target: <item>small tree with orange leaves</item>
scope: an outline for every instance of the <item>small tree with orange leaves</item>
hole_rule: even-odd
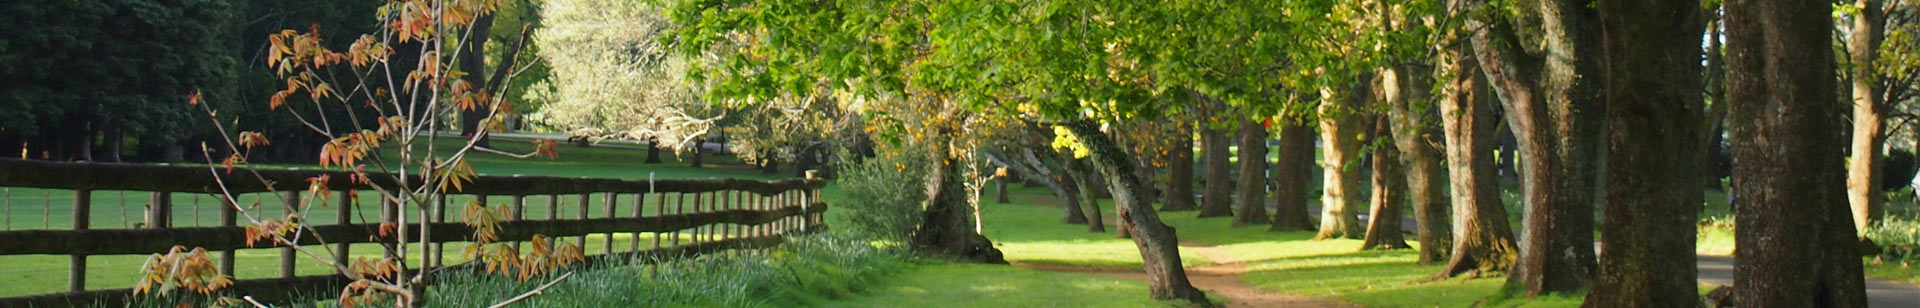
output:
[[[407,269],[408,232],[422,232],[413,245],[432,243],[425,230],[409,231],[408,214],[380,224],[379,235],[392,239],[383,258],[359,258],[347,263],[336,262],[323,239],[320,251],[296,244],[313,233],[303,219],[314,206],[325,206],[329,180],[347,180],[373,188],[383,203],[398,205],[398,210],[416,210],[424,218],[434,197],[458,190],[476,174],[465,158],[477,151],[523,158],[538,156],[555,157],[555,141],[539,141],[532,153],[510,153],[478,146],[486,131],[460,138],[465,141],[458,147],[437,146],[435,132],[447,115],[463,111],[490,110],[481,127],[491,127],[500,110],[512,110],[495,86],[475,84],[462,77],[486,72],[461,71],[463,67],[482,67],[455,62],[474,58],[466,43],[479,25],[475,21],[496,11],[509,0],[393,0],[378,8],[377,16],[384,29],[362,35],[344,50],[329,49],[321,40],[318,24],[304,32],[290,29],[269,36],[267,64],[287,85],[266,102],[271,110],[287,113],[304,127],[328,139],[317,154],[320,167],[344,170],[353,175],[349,179],[311,178],[304,198],[288,201],[293,210],[281,217],[260,216],[241,205],[232,205],[247,224],[248,245],[265,242],[288,247],[352,280],[338,298],[346,307],[390,300],[403,307],[420,305],[430,271]],[[533,252],[525,257],[507,245],[493,244],[499,221],[509,213],[473,202],[464,218],[476,230],[468,256],[481,259],[491,267],[527,280],[584,259],[579,245],[536,238]],[[145,274],[135,294],[183,289],[205,294],[233,282],[210,267],[203,249],[179,247],[166,254],[157,254],[142,268]],[[264,135],[254,132],[228,133],[221,123],[241,119],[224,119],[196,93],[187,102],[202,109],[222,133],[225,149],[202,145],[212,175],[223,184],[245,179],[247,172],[235,177],[233,166],[246,164],[252,150],[272,145]],[[510,80],[519,70],[514,67],[499,67],[492,73]],[[222,189],[226,199],[235,201],[233,192]],[[330,115],[346,115],[349,119],[326,119]],[[335,88],[346,80],[357,86]],[[394,156],[380,156],[383,146]],[[374,176],[393,176],[374,182]],[[216,152],[232,153],[216,159]],[[256,173],[252,180],[267,181]],[[385,173],[367,173],[368,167]]]

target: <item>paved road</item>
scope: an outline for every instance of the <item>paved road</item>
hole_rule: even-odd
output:
[[[1872,279],[1866,279],[1866,288],[1869,307],[1907,308],[1914,307],[1920,307],[1920,286]],[[1699,268],[1698,272],[1699,282],[1716,285],[1731,285],[1733,281],[1733,260],[1732,256],[1701,255],[1698,259]]]

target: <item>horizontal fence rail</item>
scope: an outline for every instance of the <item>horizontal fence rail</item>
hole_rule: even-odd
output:
[[[405,215],[410,243],[426,238],[427,244],[408,249],[410,258],[429,268],[475,267],[473,262],[444,266],[446,244],[470,242],[474,229],[462,223],[448,220],[449,204],[465,208],[465,202],[449,202],[455,198],[490,205],[507,199],[511,217],[499,223],[496,243],[518,245],[538,234],[600,251],[587,257],[592,265],[598,260],[690,256],[735,249],[753,249],[777,246],[788,236],[824,229],[823,213],[829,208],[818,196],[825,182],[814,178],[765,181],[732,179],[638,180],[533,176],[476,176],[459,191],[446,192],[405,210],[383,201],[372,202],[348,192],[374,189],[348,180],[350,173],[335,171],[254,169],[211,170],[205,166],[78,163],[0,159],[0,244],[0,263],[14,256],[67,255],[67,293],[0,294],[0,307],[37,307],[90,305],[121,306],[131,299],[131,288],[87,289],[88,257],[140,258],[179,246],[198,247],[215,253],[222,273],[238,279],[225,292],[273,302],[295,302],[290,294],[335,294],[350,281],[337,274],[298,276],[296,263],[315,261],[268,240],[249,246],[236,208],[245,207],[258,216],[277,217],[290,213],[331,214],[333,219],[305,218],[298,244],[319,250],[324,243],[337,263],[349,260],[355,243],[391,243],[397,234],[378,233],[382,224],[395,224]],[[243,249],[277,250],[279,275],[275,279],[236,276],[236,252]],[[325,175],[334,196],[304,196],[323,200],[301,201],[310,179]],[[392,174],[368,173],[376,185],[395,187]],[[219,172],[236,200],[220,197],[221,188],[211,172]],[[104,270],[137,273],[139,264],[116,265]],[[25,219],[16,219],[17,213],[38,214],[37,230]],[[201,217],[212,209],[218,226],[203,225]],[[329,204],[333,208],[295,208],[300,204]],[[589,242],[589,236],[603,237],[603,241]],[[117,209],[119,223],[111,222]]]

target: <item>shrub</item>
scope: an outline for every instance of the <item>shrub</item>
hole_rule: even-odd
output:
[[[887,274],[912,264],[903,253],[893,248],[876,246],[865,240],[841,235],[822,234],[794,238],[781,246],[751,253],[724,253],[684,259],[610,261],[588,269],[577,269],[571,278],[522,303],[525,307],[779,307],[814,306],[861,292]],[[430,293],[432,304],[450,307],[485,306],[530,290],[550,280],[553,276],[522,282],[516,279],[481,273],[449,273]]]
[[[903,242],[920,223],[925,202],[928,198],[924,182],[924,174],[930,170],[930,159],[916,151],[885,151],[882,155],[847,165],[838,181],[847,199],[835,205],[848,213],[846,222],[840,226],[853,234],[878,240]]]
[[[1920,261],[1920,221],[1910,217],[1888,217],[1879,223],[1869,228],[1866,233],[1867,237],[1880,247],[1879,257],[1890,260],[1913,260]]]

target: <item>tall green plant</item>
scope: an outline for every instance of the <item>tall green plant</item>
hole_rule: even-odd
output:
[[[880,156],[844,167],[840,184],[848,200],[852,200],[841,205],[852,214],[844,225],[851,233],[880,240],[904,242],[921,222],[922,203],[928,200],[923,174],[929,171],[930,158],[915,151],[892,150],[883,152]],[[851,157],[843,153],[843,157]]]

